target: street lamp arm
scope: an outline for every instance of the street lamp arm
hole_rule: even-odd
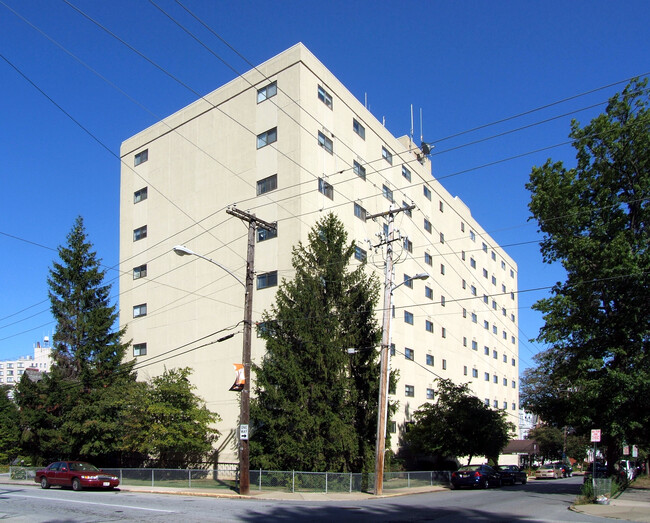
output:
[[[180,256],[191,255],[196,256],[209,262],[217,266],[229,274],[234,278],[246,289],[246,284],[238,277],[228,269],[223,266],[217,262],[207,257],[195,252],[190,249],[182,245],[178,245],[173,248],[173,250],[176,254]]]
[[[414,280],[425,280],[429,278],[431,276],[427,273],[419,273],[412,277],[410,277],[402,282],[398,284],[393,286],[391,289],[391,293],[396,289],[402,285],[406,284],[407,282],[411,282]]]

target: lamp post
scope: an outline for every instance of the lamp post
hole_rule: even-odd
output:
[[[245,288],[244,328],[242,361],[245,379],[240,404],[240,449],[239,458],[240,480],[240,494],[249,495],[249,461],[248,428],[250,413],[250,379],[252,307],[253,274],[251,261],[247,263],[246,283],[226,268],[217,262],[193,251],[179,244],[172,249],[178,256],[193,255],[205,260],[219,267],[238,281]],[[249,250],[251,233],[249,229]],[[252,258],[249,251],[249,260]]]
[[[382,329],[382,340],[380,352],[380,379],[376,444],[375,483],[375,495],[381,495],[383,491],[383,484],[385,449],[385,440],[387,427],[389,370],[390,324],[392,309],[392,301],[393,291],[403,284],[417,279],[424,280],[429,278],[429,273],[420,273],[394,286],[392,282],[392,247],[390,242],[387,242],[387,255],[385,279],[383,320]],[[389,237],[392,241],[392,213],[389,222]]]

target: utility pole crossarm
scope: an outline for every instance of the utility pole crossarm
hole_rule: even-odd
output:
[[[255,225],[272,232],[276,230],[277,222],[272,223],[262,220],[258,218],[254,215],[244,211],[238,209],[233,207],[226,209],[226,212],[231,215]]]
[[[392,215],[408,210],[412,210],[416,207],[413,203],[412,205],[405,206],[388,210],[383,212],[370,215],[366,215],[366,220],[381,217]]]

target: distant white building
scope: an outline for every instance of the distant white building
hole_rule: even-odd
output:
[[[49,345],[49,337],[45,336],[43,342],[37,342],[34,346],[34,351],[33,356],[22,356],[13,360],[4,360],[0,361],[0,385],[4,385],[13,386],[18,383],[25,372],[28,369],[40,372],[49,372],[51,364],[51,355],[52,349]]]
[[[523,410],[519,410],[519,435],[520,439],[527,439],[530,431],[538,425],[539,421],[539,417],[535,414]]]

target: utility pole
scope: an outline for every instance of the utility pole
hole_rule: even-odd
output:
[[[255,236],[256,229],[258,225],[269,231],[275,231],[276,223],[269,223],[259,219],[254,215],[235,208],[228,208],[226,212],[248,223],[248,237],[245,288],[245,303],[242,362],[244,369],[244,385],[240,402],[239,461],[240,478],[239,483],[239,494],[244,495],[249,495],[250,491],[249,456],[249,444],[250,396],[251,345],[254,266]]]
[[[393,249],[392,244],[394,240],[394,216],[399,212],[414,209],[414,205],[398,208],[391,205],[391,210],[366,217],[366,219],[381,217],[387,217],[388,225],[387,235],[384,241],[387,247],[385,267],[384,300],[383,310],[382,339],[380,350],[380,378],[377,425],[376,444],[375,487],[375,495],[381,495],[383,491],[383,484],[385,449],[385,442],[387,427],[388,403],[389,365],[390,335],[390,327],[393,283],[392,279],[393,273]]]

